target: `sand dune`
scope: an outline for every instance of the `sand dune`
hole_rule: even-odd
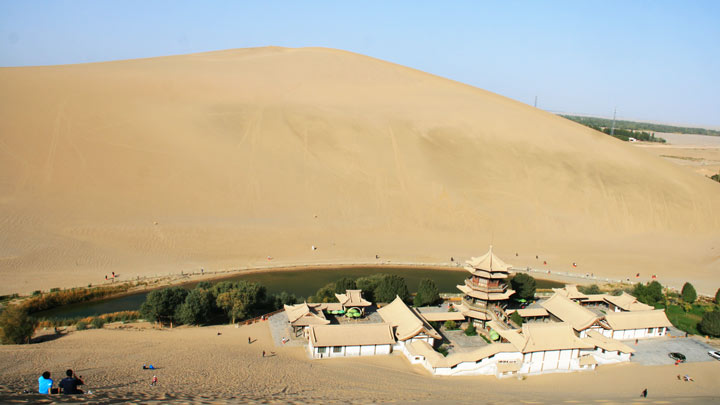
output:
[[[579,264],[577,271],[621,277],[640,272],[644,281],[654,274],[673,286],[692,279],[701,292],[713,293],[720,283],[720,189],[710,181],[636,148],[561,118],[489,92],[401,66],[343,51],[314,48],[290,49],[269,47],[94,64],[0,69],[0,294],[100,282],[111,270],[129,276],[264,264],[268,255],[279,263],[368,261],[377,253],[390,260],[441,262],[483,253],[491,241],[499,254],[515,265],[538,265],[534,255],[541,254],[555,270],[570,270],[572,261]]]
[[[422,403],[446,402],[515,404],[521,402],[542,404],[607,402],[612,403],[631,403],[639,400],[641,389],[648,388],[648,401],[665,401],[673,403],[709,403],[720,394],[716,378],[720,362],[691,363],[675,366],[605,365],[596,371],[532,376],[524,380],[512,378],[498,380],[494,376],[456,377],[432,377],[419,365],[411,366],[402,354],[362,358],[351,358],[309,361],[304,347],[274,347],[266,323],[248,326],[184,327],[174,330],[91,330],[71,333],[53,341],[27,346],[0,346],[0,400],[36,402],[38,395],[17,396],[22,390],[36,388],[38,375],[47,369],[57,376],[70,367],[85,378],[86,388],[94,392],[89,401],[112,402],[190,401],[205,403],[252,401],[287,403],[375,403],[379,402]],[[677,381],[677,374],[692,376],[695,383]],[[142,370],[141,366],[149,362],[160,368],[154,371]],[[159,385],[151,388],[149,383],[153,375],[158,375]],[[276,355],[262,359],[262,350]],[[247,337],[257,341],[247,345]]]

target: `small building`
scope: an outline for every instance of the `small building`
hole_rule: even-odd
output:
[[[284,305],[285,311],[295,336],[307,336],[307,332],[310,326],[317,325],[326,325],[331,322],[325,317],[320,304],[309,304],[305,301],[304,303],[295,305]]]
[[[576,332],[579,337],[585,337],[588,330],[597,330],[602,333],[602,331],[611,329],[600,320],[603,319],[591,311],[574,302],[570,299],[560,294],[556,293],[548,299],[539,304],[552,315],[552,319],[555,320],[568,323]]]
[[[630,361],[632,353],[636,352],[635,350],[619,341],[605,336],[599,332],[591,330],[592,331],[588,331],[586,341],[596,346],[595,351],[593,354],[598,364],[609,364]]]
[[[554,292],[576,302],[580,302],[587,299],[589,297],[578,290],[576,284],[568,284],[561,288],[551,288]]]
[[[361,294],[362,290],[346,290],[346,294],[335,294],[338,301],[342,308],[342,309],[346,311],[351,308],[359,308],[364,314],[365,308],[372,305],[368,300],[363,299]]]
[[[521,332],[517,330],[505,329],[497,322],[492,322],[493,329],[505,340],[514,346],[518,352],[522,353],[522,365],[518,372],[525,374],[537,374],[549,372],[586,370],[593,369],[597,363],[591,353],[596,349],[594,344],[576,336],[571,326],[566,322],[552,323],[537,323],[523,324]]]
[[[519,316],[523,319],[523,323],[530,322],[544,322],[549,321],[550,315],[547,310],[541,307],[534,307],[528,308],[518,309],[510,312],[509,314],[512,314],[512,312],[517,312]]]
[[[522,361],[522,356],[512,344],[493,344],[470,351],[452,354],[446,357],[436,351],[426,341],[416,341],[407,345],[406,355],[412,364],[421,364],[429,371],[435,375],[453,376],[474,375],[495,375],[499,377],[515,374],[520,368]]]
[[[625,292],[624,292],[619,296],[605,295],[604,299],[608,304],[608,308],[612,311],[616,312],[635,311],[650,311],[656,309],[653,307],[640,302],[633,296]]]
[[[398,295],[395,300],[391,303],[381,308],[377,311],[385,322],[391,325],[393,329],[394,335],[397,340],[395,347],[397,349],[405,350],[405,344],[421,340],[433,346],[434,344],[434,339],[442,339],[441,335],[413,308],[409,308]]]
[[[309,332],[308,347],[312,358],[326,358],[356,356],[386,355],[391,353],[395,342],[391,325],[384,323],[364,324],[320,325],[310,327]]]
[[[672,326],[666,315],[664,310],[653,310],[651,311],[638,311],[618,312],[608,313],[605,317],[606,322],[612,330],[612,338],[620,340],[649,338],[666,336],[667,328]]]

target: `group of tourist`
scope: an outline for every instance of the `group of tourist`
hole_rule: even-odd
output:
[[[66,377],[60,381],[57,388],[53,388],[54,381],[52,380],[50,371],[46,371],[38,378],[38,392],[41,394],[60,394],[60,393],[68,395],[73,394],[83,394],[84,392],[76,387],[85,384],[81,376],[76,376],[72,369],[68,369],[66,372]]]

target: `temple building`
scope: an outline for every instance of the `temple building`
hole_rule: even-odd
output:
[[[497,319],[505,320],[505,308],[510,297],[515,291],[508,288],[507,281],[509,274],[508,270],[510,266],[493,254],[491,246],[488,252],[480,257],[474,257],[466,262],[465,268],[471,275],[466,279],[464,284],[456,286],[463,292],[462,304],[457,307],[461,313],[473,321],[477,326],[484,327],[486,322]]]

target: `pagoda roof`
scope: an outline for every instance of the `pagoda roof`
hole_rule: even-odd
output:
[[[466,261],[465,269],[472,273],[474,273],[479,270],[483,271],[486,273],[494,273],[498,272],[503,273],[508,273],[509,265],[496,256],[493,252],[492,246],[490,246],[489,250],[485,255],[478,257],[473,257],[469,260]]]
[[[499,293],[495,293],[493,292],[489,293],[477,290],[471,288],[466,285],[457,285],[457,288],[467,295],[477,299],[493,301],[510,299],[509,298],[515,291],[511,289],[507,289],[505,292]]]

